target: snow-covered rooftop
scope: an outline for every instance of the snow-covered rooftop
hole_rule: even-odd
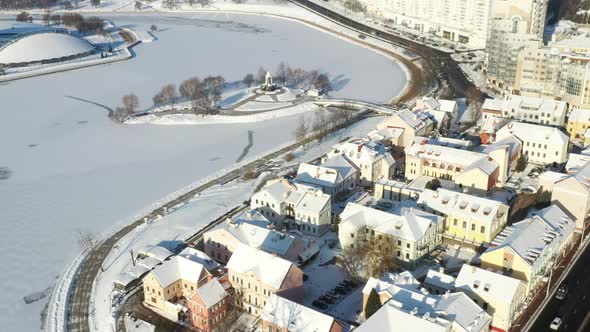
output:
[[[182,257],[203,265],[207,270],[211,272],[219,267],[219,263],[212,259],[205,253],[199,250],[195,249],[191,247],[187,247],[178,255]]]
[[[331,201],[331,197],[320,190],[308,189],[302,188],[291,193],[286,201],[289,204],[293,204],[294,209],[299,212],[314,213],[318,213],[322,211]]]
[[[485,251],[483,255],[502,248],[509,247],[527,263],[532,266],[538,265],[540,261],[538,257],[545,257],[548,253],[549,249],[559,245],[574,232],[575,226],[575,222],[563,212],[556,204],[542,210],[538,211],[531,217],[506,227],[500,232],[492,242],[492,246]]]
[[[461,167],[464,169],[479,168],[487,174],[491,174],[499,166],[496,162],[492,160],[485,154],[477,152],[437,145],[420,143],[415,143],[407,150],[406,154],[413,157],[427,159],[433,162],[438,162],[453,167]]]
[[[343,179],[338,170],[333,168],[309,164],[305,163],[300,163],[295,181],[297,182],[314,185],[321,187],[325,187],[330,188],[336,186],[336,184],[342,181]]]
[[[258,248],[270,253],[275,253],[278,255],[285,255],[294,242],[295,238],[291,235],[284,235],[280,232],[244,222],[245,223],[231,222],[225,222],[211,232],[216,232],[222,230],[226,232],[240,242],[254,248]]]
[[[527,123],[512,121],[497,131],[497,138],[501,139],[512,134],[523,141],[529,141],[541,144],[545,143],[548,144],[567,144],[569,139],[568,136],[555,127],[551,127]]]
[[[296,187],[290,183],[286,179],[281,178],[269,181],[263,188],[252,196],[252,200],[257,199],[261,199],[268,202],[269,198],[275,201],[280,202],[284,201],[292,191],[296,190]]]
[[[443,188],[439,188],[435,191],[426,189],[419,195],[418,204],[422,204],[430,208],[446,215],[461,215],[467,218],[481,221],[491,223],[496,216],[500,213],[506,213],[501,207],[505,204],[498,201],[458,192],[451,191]]]
[[[449,290],[453,289],[454,285],[455,279],[454,277],[435,270],[429,269],[425,278],[424,283],[428,284],[444,289]]]
[[[205,284],[196,290],[196,294],[202,299],[204,303],[208,308],[216,304],[222,300],[226,295],[225,289],[223,287],[219,282],[217,278],[213,278]]]
[[[163,287],[165,287],[180,279],[196,283],[201,279],[204,267],[200,264],[188,259],[179,256],[175,256],[155,268],[153,272],[155,276]]]
[[[510,304],[513,300],[520,287],[524,288],[524,283],[517,279],[508,276],[465,264],[464,263],[455,281],[455,287],[457,290],[461,289],[470,291],[474,293],[484,295],[487,297],[494,298],[499,301]]]
[[[590,110],[586,109],[574,108],[569,115],[568,121],[590,123]]]
[[[235,271],[239,273],[245,273],[250,272],[254,273],[261,282],[274,288],[279,289],[293,264],[288,261],[265,252],[248,246],[244,244],[240,244],[233,253],[227,265],[228,271]]]
[[[268,321],[277,326],[289,331],[329,332],[332,326],[335,322],[334,318],[297,303],[281,297],[273,293],[269,298],[262,312],[262,319]]]
[[[431,225],[435,225],[443,222],[444,218],[433,214],[414,209],[402,209],[401,216],[355,203],[348,203],[346,207],[340,216],[341,220],[341,227],[351,226],[356,229],[368,227],[378,232],[391,235],[397,238],[412,241],[416,241],[422,239]]]
[[[28,35],[9,43],[0,49],[0,64],[9,64],[35,62],[78,55],[94,51],[95,47],[87,41],[67,34],[51,32],[42,32]]]

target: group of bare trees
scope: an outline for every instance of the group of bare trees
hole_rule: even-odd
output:
[[[18,14],[17,13],[16,20],[18,22],[31,22],[33,21],[33,17],[27,12],[24,11]]]
[[[55,0],[0,0],[0,10],[9,9],[15,10],[30,9],[43,9],[48,8],[56,4],[58,2]]]
[[[315,70],[307,71],[299,67],[293,68],[283,62],[281,62],[274,73],[274,77],[276,82],[286,86],[301,89],[309,89],[313,87],[325,93],[331,92],[333,88],[328,75]],[[260,84],[264,83],[265,77],[268,71],[261,66],[255,74],[251,73],[246,74],[243,79],[242,82],[249,87],[255,83]]]
[[[339,262],[347,274],[359,279],[365,279],[369,277],[381,277],[384,273],[393,271],[396,267],[396,253],[397,251],[395,243],[392,237],[384,235],[375,235],[368,229],[359,231],[356,235],[357,239],[352,245],[344,247],[340,256]]]
[[[139,101],[138,97],[134,94],[129,94],[122,97],[122,106],[116,108],[115,111],[110,113],[109,116],[112,120],[118,123],[122,123],[128,119],[136,113],[139,107]]]
[[[358,13],[367,11],[367,9],[366,5],[362,3],[358,0],[344,0],[343,2],[343,6],[347,9]]]
[[[86,18],[78,13],[66,13],[62,15],[56,14],[51,14],[48,9],[42,18],[45,24],[53,23],[54,24],[62,24],[67,27],[74,27],[81,33],[85,33],[94,32],[100,34],[104,33],[104,20],[98,17],[94,16]],[[16,21],[21,22],[33,22],[33,17],[28,12],[24,11],[16,15]]]
[[[225,79],[221,76],[208,76],[203,79],[195,76],[181,82],[178,88],[173,84],[165,84],[153,98],[154,105],[174,104],[179,100],[191,102],[191,110],[196,114],[208,114],[217,110],[222,99],[222,93],[225,83]]]
[[[306,118],[302,116],[299,118],[293,134],[296,140],[300,142],[304,142],[303,148],[307,149],[310,139],[313,138],[322,141],[325,137],[333,128],[347,124],[351,122],[353,117],[353,111],[349,109],[341,108],[340,108],[329,111],[323,110],[319,110],[315,112],[313,120],[306,120]]]

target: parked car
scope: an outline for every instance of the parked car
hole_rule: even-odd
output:
[[[560,300],[564,300],[565,299],[568,292],[568,290],[567,285],[563,284],[558,288],[558,289],[556,293],[555,297]]]
[[[562,319],[559,317],[555,317],[553,321],[551,322],[550,326],[549,326],[551,330],[553,330],[557,331],[560,327],[562,323]]]
[[[318,299],[322,301],[323,301],[328,304],[334,304],[336,301],[337,300],[333,297],[329,297],[323,296]]]
[[[324,302],[320,300],[314,300],[312,303],[312,305],[318,308],[323,309],[327,308],[327,304]]]
[[[359,34],[358,37],[359,38],[364,40],[366,37],[365,35],[361,34]]]

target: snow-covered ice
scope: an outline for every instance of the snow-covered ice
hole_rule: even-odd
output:
[[[143,106],[148,108],[152,96],[166,83],[177,83],[191,76],[222,75],[230,82],[238,81],[248,72],[255,72],[260,65],[272,70],[283,60],[293,66],[328,72],[337,82],[335,96],[383,102],[397,95],[405,85],[405,73],[395,62],[376,53],[295,22],[259,16],[258,15],[214,14],[155,14],[151,16],[111,15],[107,18],[119,25],[146,31],[155,23],[160,29],[155,42],[140,45],[134,49],[137,56],[131,60],[6,83],[0,86],[3,116],[0,122],[0,166],[10,169],[11,178],[0,181],[0,228],[4,283],[11,281],[0,300],[0,326],[10,331],[34,331],[40,327],[39,314],[47,300],[42,300],[26,305],[23,300],[24,296],[45,290],[77,255],[76,230],[108,232],[129,221],[139,211],[165,195],[204,177],[217,174],[232,166],[248,142],[247,131],[254,131],[254,143],[246,160],[292,140],[293,115],[254,123],[238,123],[201,126],[155,126],[147,124],[120,126],[111,123],[106,116],[109,110],[115,108],[124,94],[132,92],[138,95]]]

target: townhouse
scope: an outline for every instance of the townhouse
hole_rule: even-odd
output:
[[[531,217],[506,227],[496,236],[491,245],[481,256],[481,268],[502,273],[525,282],[527,294],[532,290],[536,288],[552,267],[557,256],[563,252],[571,245],[575,226],[575,222],[555,204],[537,212]]]
[[[453,276],[443,273],[444,270],[442,268],[438,270],[429,269],[423,282],[422,287],[426,289],[430,294],[434,294],[438,295],[443,294],[449,292],[453,292],[455,288],[455,279]]]
[[[491,242],[507,222],[508,206],[498,201],[439,188],[435,191],[426,189],[421,194],[417,203],[419,207],[429,212],[444,216],[446,217],[443,238],[446,243],[459,244],[470,246],[475,249],[484,244]]]
[[[416,113],[422,113],[428,116],[434,120],[436,129],[443,134],[447,133],[451,127],[452,122],[458,119],[458,105],[456,101],[452,100],[436,99],[429,97],[425,97],[418,99],[412,111]]]
[[[237,298],[236,304],[238,308],[256,316],[261,315],[264,308],[267,303],[270,296],[275,294],[301,304],[304,295],[303,282],[303,271],[290,262],[276,256],[240,243],[236,249],[230,259],[226,267],[228,271],[228,279],[235,291]]]
[[[186,298],[190,297],[197,289],[207,283],[211,276],[202,265],[191,260],[178,256],[173,256],[172,258],[157,266],[143,278],[144,303],[149,306],[158,309],[163,312],[174,316],[180,319],[184,310],[186,303]]]
[[[273,294],[269,298],[264,308],[261,316],[262,324],[262,331],[285,332],[299,332],[303,331],[324,332],[339,332],[343,331],[343,325],[332,317],[314,310],[310,308]]]
[[[504,332],[509,330],[521,309],[523,308],[526,297],[526,284],[522,281],[508,276],[465,264],[462,267],[455,281],[455,289],[464,293],[476,303],[482,307],[492,318],[491,327],[492,331]]]
[[[512,173],[518,161],[522,154],[522,143],[518,138],[513,135],[508,135],[490,144],[480,146],[478,151],[487,155],[498,162],[499,166],[499,174],[497,186],[502,187],[506,184]]]
[[[514,136],[522,142],[523,155],[527,158],[529,162],[546,165],[554,163],[559,164],[565,163],[567,159],[567,153],[569,140],[567,135],[556,128],[526,123],[512,121],[499,130],[496,134],[496,139],[501,140],[510,136]]]
[[[226,288],[220,283],[218,279],[212,279],[200,287],[191,295],[187,299],[187,307],[189,311],[190,322],[193,327],[200,331],[206,331],[206,332],[218,330],[223,324],[229,313],[231,299],[228,292],[231,287],[226,281]]]
[[[377,125],[377,131],[389,140],[392,145],[407,148],[412,144],[415,136],[429,136],[434,128],[434,122],[427,114],[417,114],[407,109],[404,109],[388,117]]]
[[[342,248],[353,247],[357,241],[366,241],[370,239],[378,241],[391,241],[395,246],[398,263],[410,267],[415,266],[422,257],[433,250],[441,241],[441,236],[443,229],[443,222],[444,218],[425,212],[414,209],[403,209],[398,215],[368,207],[355,203],[349,203],[340,215],[341,221],[338,228],[339,240]]]
[[[481,109],[483,121],[491,117],[497,117],[538,124],[560,127],[564,126],[567,109],[567,104],[563,101],[540,98],[515,95],[509,95],[504,99],[486,99]]]
[[[584,166],[573,168],[570,170],[574,173],[570,175],[565,175],[557,179],[552,188],[552,204],[559,206],[569,213],[575,222],[577,231],[580,232],[584,229],[590,210],[590,163],[586,162]]]
[[[267,182],[262,189],[252,195],[250,202],[251,209],[259,211],[263,216],[272,221],[280,220],[287,214],[286,201],[291,192],[296,191],[297,187],[289,182],[287,179],[280,177],[281,178],[272,179]]]

